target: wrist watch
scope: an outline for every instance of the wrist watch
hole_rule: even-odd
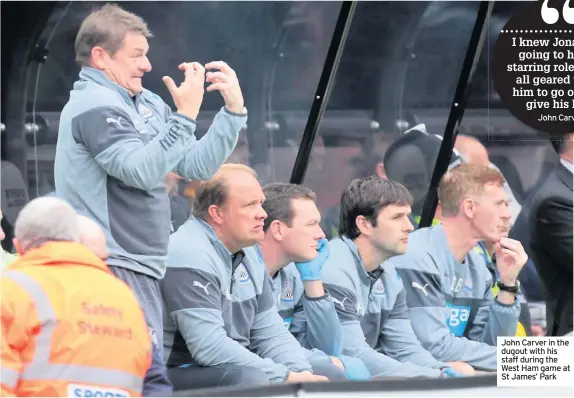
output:
[[[520,286],[520,281],[516,280],[516,285],[512,286],[510,286],[506,285],[499,280],[497,280],[497,285],[500,291],[503,291],[515,294],[518,293]]]

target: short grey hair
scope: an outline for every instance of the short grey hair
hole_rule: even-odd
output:
[[[196,191],[192,211],[194,216],[205,221],[207,218],[209,207],[213,205],[220,206],[224,204],[227,198],[227,194],[228,188],[227,183],[227,175],[231,172],[245,172],[257,179],[257,175],[256,171],[248,166],[241,164],[227,163],[222,165],[210,180],[206,181],[202,181]]]
[[[26,204],[19,214],[15,223],[15,236],[23,252],[39,247],[45,243],[53,241],[58,241],[79,242],[80,234],[77,215],[73,208],[67,203],[61,199],[54,197],[40,197],[33,200]]]
[[[142,34],[147,38],[153,37],[144,20],[140,17],[123,9],[117,5],[113,4],[107,4],[95,10],[84,19],[79,29],[75,42],[75,46],[76,62],[82,66],[90,66],[91,52],[94,47],[99,46],[106,50],[110,55],[114,55],[121,47],[126,34],[129,32]]]

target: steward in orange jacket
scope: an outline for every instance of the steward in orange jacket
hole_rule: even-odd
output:
[[[5,270],[1,278],[1,358],[0,379],[2,396],[73,396],[110,397],[141,396],[143,379],[151,363],[151,343],[144,316],[134,295],[127,285],[113,275],[105,264],[81,244],[70,242],[49,242],[27,252]]]

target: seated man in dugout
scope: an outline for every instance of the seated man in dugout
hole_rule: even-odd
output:
[[[409,216],[411,212],[412,197],[403,185],[374,176],[362,179],[355,179],[344,192],[341,201],[341,220],[339,226],[339,237],[329,241],[330,255],[322,270],[322,276],[326,289],[333,298],[342,329],[343,354],[361,359],[373,377],[426,377],[430,378],[457,377],[462,374],[473,375],[474,371],[468,364],[457,362],[448,363],[438,360],[422,346],[413,331],[407,308],[405,287],[394,267],[385,261],[406,251],[409,234],[413,229]]]
[[[265,237],[256,247],[269,274],[271,286],[279,314],[282,318],[285,326],[298,340],[304,348],[315,373],[326,375],[331,380],[348,378],[353,380],[370,379],[370,374],[361,360],[341,355],[341,328],[333,300],[324,289],[321,277],[321,270],[329,255],[328,242],[320,226],[321,216],[315,202],[315,194],[305,186],[286,183],[272,183],[264,186],[265,201],[262,206],[267,214],[264,224]]]
[[[16,221],[14,244],[20,256],[2,273],[1,290],[1,349],[0,396],[141,396],[144,377],[151,364],[151,344],[144,316],[136,297],[128,286],[113,275],[104,262],[98,256],[108,255],[98,242],[93,240],[83,221],[79,221],[76,213],[72,207],[60,199],[52,197],[43,197],[32,200],[21,211]]]
[[[477,164],[490,167],[500,171],[489,159],[489,155],[485,146],[475,137],[463,135],[458,135],[455,144],[456,149],[465,163]],[[525,293],[525,286],[521,285],[517,297],[521,304],[521,311],[517,328],[515,335],[518,337],[531,336],[535,330],[540,335],[542,331],[540,326],[533,327],[531,319],[529,304],[526,300]],[[498,288],[496,284],[498,276],[496,269],[495,242],[477,242],[479,243],[472,249],[483,257],[485,266],[488,268],[493,278],[493,285],[492,290],[495,297],[498,293]],[[501,237],[508,238],[511,228],[517,219],[521,211],[521,206],[515,197],[508,183],[505,178],[504,190],[508,196],[509,203],[510,219],[503,219],[504,224],[501,228]],[[520,281],[524,276],[527,283],[539,279],[534,269],[531,261],[528,259],[519,276]],[[436,219],[440,219],[440,206],[438,206],[435,216]],[[527,287],[536,286],[537,283],[533,282]],[[536,308],[535,303],[532,307]]]
[[[496,371],[496,341],[498,336],[515,336],[521,308],[517,295],[519,285],[517,281],[518,275],[527,260],[527,256],[520,242],[502,237],[502,230],[510,218],[507,195],[504,190],[504,179],[499,171],[482,165],[461,164],[448,171],[443,177],[439,185],[438,194],[442,212],[440,224],[431,227],[419,229],[410,234],[407,253],[391,259],[387,263],[394,266],[402,278],[406,291],[408,305],[414,331],[425,348],[441,361],[463,361],[480,370]],[[472,249],[479,241],[494,242],[499,293],[495,298],[491,290],[493,278],[480,255]],[[445,323],[445,310],[448,314]]]
[[[389,178],[409,187],[409,192],[417,198],[417,205],[413,206],[419,213],[411,217],[416,226],[420,221],[420,214],[434,166],[434,161],[437,157],[440,148],[441,140],[434,135],[428,134],[425,127],[421,124],[409,130],[400,138],[394,142],[389,150],[385,155],[385,168]],[[457,165],[463,163],[479,164],[497,170],[496,166],[490,162],[486,148],[474,137],[459,135],[456,140],[455,147],[452,152],[449,169],[453,168]],[[532,330],[529,309],[521,287],[518,293],[517,297],[521,304],[521,312],[515,336],[532,335]],[[506,225],[512,225],[512,217],[520,212],[520,206],[505,180],[504,189],[509,201],[510,218],[504,220]],[[473,249],[487,259],[484,263],[486,268],[491,261],[485,255],[484,242],[478,242]],[[433,227],[441,222],[441,206],[439,202],[432,223]],[[496,278],[492,282],[496,284]],[[416,174],[417,178],[413,178]]]
[[[208,181],[202,182],[197,189],[192,217],[170,237],[167,272],[160,286],[164,303],[164,348],[169,377],[176,390],[224,386],[249,386],[283,382],[327,381],[326,377],[315,375],[302,347],[286,328],[277,312],[266,269],[260,262],[254,245],[264,238],[264,221],[267,215],[261,206],[265,198],[254,171],[246,165],[226,164]]]

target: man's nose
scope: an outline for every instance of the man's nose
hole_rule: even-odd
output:
[[[149,73],[152,69],[152,66],[147,56],[145,56],[141,66],[140,65],[140,69],[147,73],[148,71]]]
[[[414,226],[413,224],[408,217],[406,217],[405,224],[405,231],[409,232],[409,233],[413,231],[414,230]]]
[[[317,226],[317,230],[315,236],[316,240],[320,240],[325,238],[326,236],[324,232],[320,226],[318,224]]]
[[[505,220],[509,220],[511,219],[511,215],[510,208],[507,204],[506,206],[504,206],[502,211],[501,218]]]

